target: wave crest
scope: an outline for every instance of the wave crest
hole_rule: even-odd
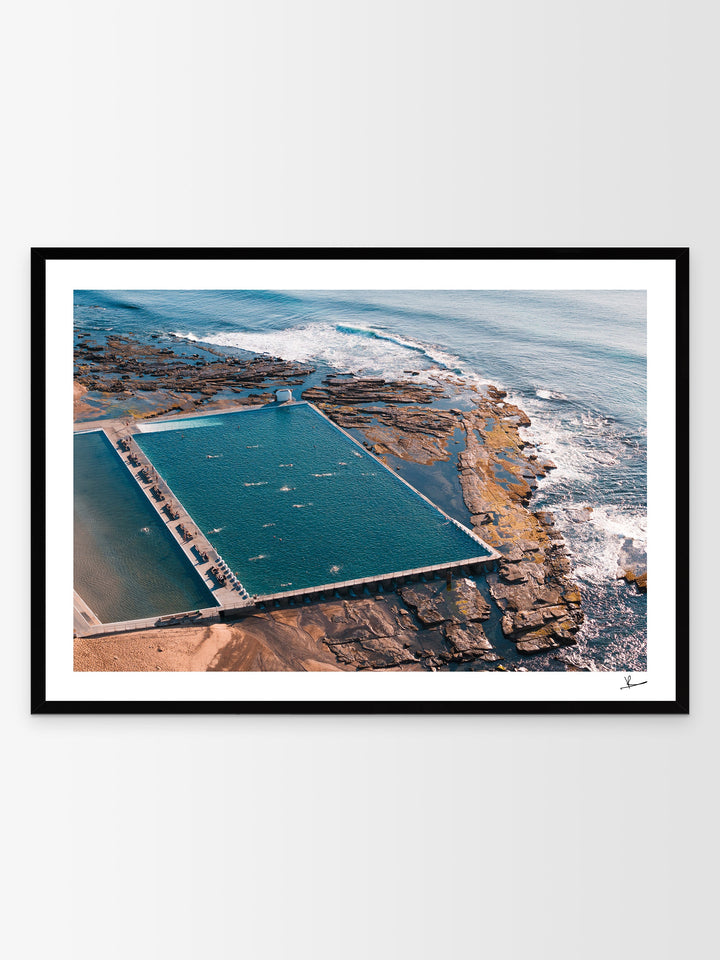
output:
[[[202,342],[221,347],[231,347],[257,354],[264,354],[296,362],[323,362],[339,372],[384,376],[390,379],[401,379],[411,373],[416,373],[424,380],[432,370],[436,375],[440,369],[460,373],[460,359],[436,346],[389,334],[375,328],[317,321],[275,331],[227,331],[202,337],[191,331],[175,331],[174,336],[194,342]]]

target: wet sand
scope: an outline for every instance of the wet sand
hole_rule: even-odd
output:
[[[74,671],[152,671],[185,672],[216,670],[267,671],[343,670],[328,647],[305,632],[293,631],[284,624],[268,618],[252,617],[236,623],[183,627],[168,627],[115,635],[105,638],[81,638],[74,641]]]

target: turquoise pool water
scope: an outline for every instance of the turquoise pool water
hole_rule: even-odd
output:
[[[365,577],[488,555],[486,550],[310,407],[303,403],[149,425],[135,439],[191,516],[251,594],[264,594]]]
[[[155,512],[103,433],[93,432],[74,436],[74,588],[104,623],[143,618],[213,606],[215,601]]]

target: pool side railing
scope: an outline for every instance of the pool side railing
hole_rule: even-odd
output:
[[[374,588],[375,593],[384,585],[392,583],[399,585],[412,582],[429,575],[434,579],[441,574],[464,573],[473,576],[479,566],[489,571],[496,567],[497,561],[494,557],[483,556],[388,573],[268,594],[254,595],[248,600],[229,601],[213,607],[145,618],[107,623],[91,624],[75,630],[78,636],[93,637],[170,626],[187,626],[221,620],[251,616],[261,611],[263,605],[276,603],[280,606],[289,605],[296,600],[313,602],[322,599],[324,595],[347,594],[355,588]]]
[[[379,586],[395,581],[412,581],[429,574],[434,575],[472,569],[481,566],[485,569],[493,569],[497,562],[496,557],[482,556],[387,573],[303,588],[291,591],[286,591],[260,595],[253,595],[252,600],[257,604],[278,600],[282,601],[297,598],[312,597],[320,594],[347,591],[354,587]]]

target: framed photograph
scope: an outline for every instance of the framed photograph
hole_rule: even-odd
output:
[[[58,249],[32,250],[32,553],[32,712],[37,713],[687,713],[688,709],[688,249],[248,249]]]

